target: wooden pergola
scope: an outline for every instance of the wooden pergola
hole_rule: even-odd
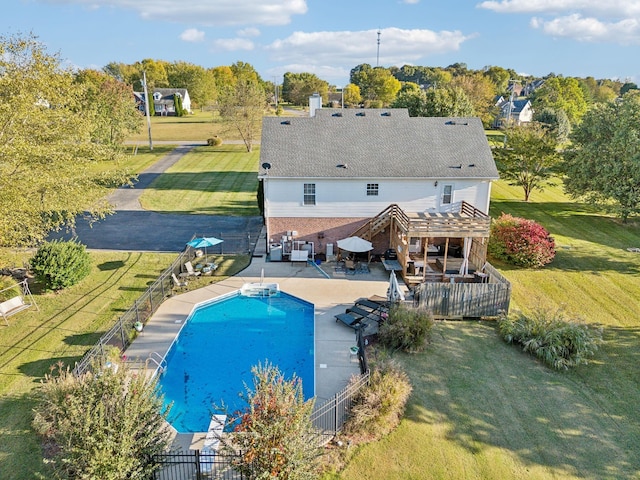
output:
[[[405,283],[414,284],[429,280],[442,281],[447,270],[447,262],[452,263],[449,259],[449,249],[452,238],[462,242],[465,238],[472,243],[469,248],[468,262],[480,268],[486,262],[487,248],[491,221],[490,217],[468,203],[463,201],[458,212],[434,213],[429,212],[407,213],[394,203],[354,233],[370,240],[388,229],[388,246],[397,252],[398,260]],[[440,243],[442,255],[441,263],[442,273],[430,272],[427,267],[429,250],[434,248],[436,240]],[[420,261],[422,276],[410,274],[408,270],[409,265]],[[410,250],[410,246],[414,244],[415,239],[419,239],[420,249],[418,258]]]

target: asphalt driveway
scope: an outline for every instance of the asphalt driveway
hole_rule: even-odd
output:
[[[86,218],[78,218],[74,231],[57,233],[51,237],[69,239],[75,237],[89,249],[97,249],[135,251],[182,251],[193,235],[204,236],[214,236],[226,240],[222,247],[226,253],[246,253],[249,245],[257,239],[262,226],[262,217],[240,217],[205,215],[187,215],[159,213],[143,210],[139,202],[140,195],[159,175],[174,164],[196,145],[181,145],[139,175],[139,181],[132,187],[121,187],[108,197],[109,202],[115,206],[115,213],[91,226]]]

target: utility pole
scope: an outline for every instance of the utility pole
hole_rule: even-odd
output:
[[[149,99],[147,87],[146,74],[143,70],[143,82],[142,80],[144,90],[145,102],[145,113],[147,120],[148,131],[149,141],[149,146],[151,152],[153,148],[151,129],[151,124],[149,106]]]
[[[278,106],[278,90],[277,77],[273,76],[274,82],[275,100],[275,108],[277,112]]]

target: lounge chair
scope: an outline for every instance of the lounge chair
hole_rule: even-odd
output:
[[[197,276],[201,275],[201,272],[199,272],[195,271],[191,262],[189,261],[184,264],[186,271],[187,269],[186,276]]]
[[[188,283],[186,280],[180,280],[176,277],[175,273],[172,273],[172,279],[175,287],[186,287]]]
[[[356,305],[349,307],[346,311],[346,313],[353,313],[362,317],[368,317],[374,319],[375,319],[380,316],[380,312],[376,311],[366,310]]]
[[[336,322],[340,321],[345,324],[345,325],[355,329],[359,328],[361,326],[360,323],[365,317],[350,313],[340,313],[335,316]]]
[[[369,309],[373,312],[378,311],[387,311],[389,306],[385,303],[377,302],[364,298],[360,298],[355,302],[355,306],[359,307],[363,307]]]

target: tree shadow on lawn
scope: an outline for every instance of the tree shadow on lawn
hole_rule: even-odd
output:
[[[435,431],[447,430],[445,438],[460,445],[472,455],[497,447],[511,452],[521,460],[524,468],[537,465],[550,472],[548,477],[569,475],[587,478],[610,478],[635,479],[640,469],[639,427],[636,410],[640,400],[636,371],[639,329],[613,329],[607,333],[607,348],[598,354],[591,364],[566,372],[553,371],[516,346],[506,344],[498,336],[495,327],[486,322],[458,322],[446,328],[438,328],[428,352],[419,356],[405,357],[404,362],[415,389],[404,420],[421,424],[436,425]],[[619,356],[625,356],[625,361],[620,363]],[[622,364],[623,372],[617,373]],[[415,425],[418,430],[426,427]]]
[[[81,356],[70,356],[68,357],[57,357],[42,359],[24,363],[19,366],[19,371],[26,376],[30,377],[34,383],[40,383],[46,374],[51,374],[60,362],[66,367],[73,368],[77,362],[81,360]]]

